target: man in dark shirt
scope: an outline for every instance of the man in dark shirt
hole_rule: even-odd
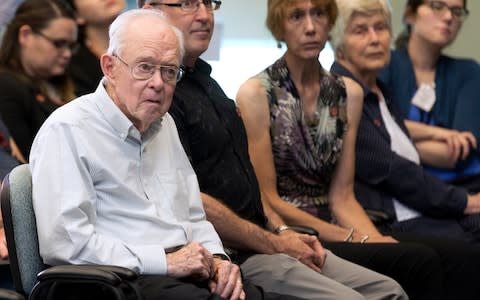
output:
[[[246,132],[233,101],[228,99],[218,84],[210,77],[211,67],[199,57],[208,47],[213,29],[213,10],[219,7],[218,1],[184,1],[170,4],[139,0],[137,4],[141,7],[158,9],[167,14],[171,22],[183,32],[185,40],[185,56],[183,61],[186,71],[184,78],[177,85],[170,113],[175,120],[181,141],[197,174],[202,194],[202,199],[208,218],[213,224],[226,246],[232,249],[231,256],[241,267],[244,276],[267,291],[293,295],[307,299],[366,299],[377,298],[402,299],[406,296],[400,286],[394,281],[387,277],[346,261],[323,249],[316,237],[298,234],[288,229],[280,217],[265,204],[265,213],[262,204],[259,188],[252,165],[249,160]]]

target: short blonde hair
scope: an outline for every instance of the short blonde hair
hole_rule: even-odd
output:
[[[388,26],[391,33],[392,27],[392,15],[390,3],[386,0],[336,0],[338,9],[338,16],[335,24],[330,32],[332,48],[336,51],[340,47],[341,47],[344,41],[345,30],[352,17],[355,13],[370,14],[381,12]]]
[[[268,0],[267,15],[266,23],[267,27],[277,41],[283,41],[284,29],[284,22],[286,17],[286,10],[299,0]],[[337,7],[334,0],[311,0],[312,4],[323,9],[326,13],[328,17],[330,26],[334,24],[337,17]]]

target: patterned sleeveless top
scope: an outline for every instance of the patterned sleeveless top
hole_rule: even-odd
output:
[[[277,188],[280,195],[283,199],[304,210],[316,216],[326,219],[330,219],[327,196],[331,180],[342,149],[343,137],[347,127],[346,102],[346,92],[344,83],[339,77],[329,73],[320,67],[320,89],[315,120],[307,121],[302,109],[302,104],[295,86],[291,79],[284,58],[281,59],[254,77],[262,82],[262,84],[266,90],[269,101],[271,126],[270,131],[275,166],[277,178]]]

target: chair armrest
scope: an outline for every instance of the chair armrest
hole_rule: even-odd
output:
[[[25,298],[21,295],[13,291],[4,289],[0,289],[0,300],[25,300]]]
[[[141,299],[141,295],[134,283],[134,279],[139,275],[136,272],[122,267],[101,265],[60,265],[47,268],[37,275],[37,282],[31,292],[29,299],[34,300],[43,300],[47,298],[52,299],[63,299],[72,292],[69,285],[73,285],[81,289],[81,293],[85,292],[85,295],[81,294],[82,299],[90,299],[91,296],[97,299],[111,299],[122,300],[126,298],[122,287],[128,286],[135,294],[137,299]],[[91,289],[92,285],[102,287]],[[85,291],[81,288],[85,285]]]
[[[307,226],[297,225],[288,225],[289,228],[299,233],[311,235],[318,237],[318,231],[312,228]]]
[[[138,273],[130,269],[124,267],[109,265],[95,265],[95,268],[106,271],[112,272],[114,273],[121,278],[121,279],[130,281],[134,280],[138,277]]]
[[[124,279],[130,281],[137,278],[138,274],[131,270],[117,266],[83,265],[60,265],[48,268],[38,274],[36,278],[40,281],[54,280],[59,279],[71,281],[82,280],[93,280],[110,284],[111,285],[117,285]]]

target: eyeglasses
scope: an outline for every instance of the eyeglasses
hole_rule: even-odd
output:
[[[455,6],[450,6],[446,3],[442,1],[430,1],[429,0],[428,5],[436,15],[443,15],[447,9],[450,10],[451,13],[453,17],[459,20],[463,20],[469,15],[469,11],[465,7]]]
[[[77,51],[79,46],[77,42],[73,42],[62,39],[54,39],[47,36],[39,31],[34,31],[34,33],[42,37],[50,43],[57,49],[59,50],[63,50],[67,49],[74,53]]]
[[[160,72],[161,77],[164,82],[179,82],[183,76],[184,72],[180,67],[174,66],[157,65],[144,62],[139,62],[131,66],[128,64],[121,58],[117,54],[112,55],[115,57],[126,66],[129,67],[133,78],[140,80],[147,80],[153,77],[153,76],[158,68]]]
[[[188,13],[192,13],[196,12],[199,8],[200,7],[200,3],[203,3],[207,10],[210,11],[214,11],[219,9],[221,5],[222,2],[217,0],[185,0],[178,3],[169,3],[157,2],[153,2],[147,3],[150,5],[155,7],[156,6],[163,5],[171,7],[180,7],[183,11]]]

